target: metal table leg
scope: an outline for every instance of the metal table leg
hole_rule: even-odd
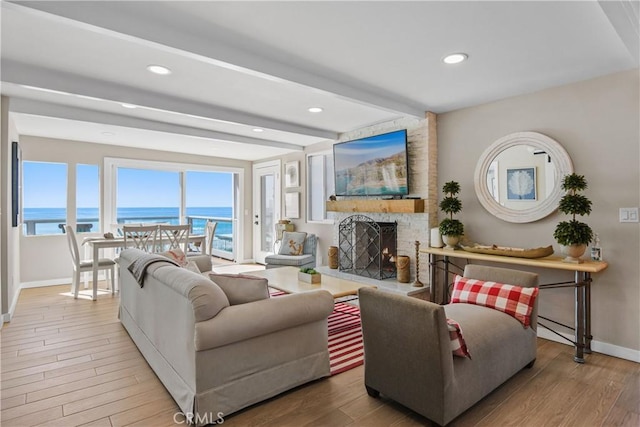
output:
[[[435,302],[436,300],[437,285],[436,280],[437,282],[436,275],[436,262],[437,262],[435,254],[429,253],[429,260],[430,294],[430,302]]]
[[[444,255],[443,260],[444,260],[443,281],[441,289],[442,289],[442,295],[440,299],[440,304],[447,304],[449,301],[448,291],[449,271],[449,257]]]
[[[576,322],[575,331],[575,352],[574,361],[578,363],[584,363],[585,333],[585,286],[583,281],[580,276],[582,275],[577,270],[575,273],[575,287],[576,303],[575,324]]]
[[[584,352],[591,355],[591,341],[593,337],[591,333],[591,274],[587,272],[584,274],[585,306],[585,343]]]

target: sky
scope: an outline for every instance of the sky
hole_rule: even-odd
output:
[[[180,203],[180,172],[174,172],[138,169],[118,168],[117,207],[178,207]],[[23,203],[25,208],[66,208],[67,190],[67,165],[62,163],[25,162],[23,164]],[[188,207],[232,207],[232,174],[224,172],[205,172],[187,171],[186,176],[187,186],[186,203]],[[97,165],[77,165],[77,207],[82,208],[99,207],[99,170]]]

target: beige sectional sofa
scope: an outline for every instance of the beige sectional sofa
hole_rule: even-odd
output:
[[[319,291],[268,298],[268,292],[252,290],[255,282],[232,281],[221,287],[203,275],[163,262],[154,263],[149,266],[141,288],[127,268],[130,264],[144,253],[136,249],[127,249],[120,254],[121,288],[120,320],[147,361],[185,414],[195,413],[200,415],[200,420],[212,421],[217,416],[225,417],[243,408],[310,381],[329,375],[329,357],[327,343],[327,318],[333,309],[333,298],[327,291]]]

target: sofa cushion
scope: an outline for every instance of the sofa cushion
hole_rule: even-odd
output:
[[[223,290],[227,297],[231,305],[242,304],[269,298],[268,283],[267,279],[248,275],[236,274],[222,274],[210,273],[208,277]]]
[[[230,302],[226,295],[220,287],[210,281],[201,281],[189,290],[188,297],[192,305],[196,322],[204,321],[213,318],[223,309],[230,306]]]
[[[305,232],[290,232],[284,231],[282,239],[282,243],[279,250],[279,255],[302,255],[303,253],[304,245],[307,233]]]
[[[449,332],[452,355],[460,357],[467,357],[471,359],[471,356],[469,352],[465,341],[462,332],[460,325],[456,321],[452,319],[447,319],[447,325]]]
[[[300,266],[315,262],[314,261],[314,256],[309,254],[310,255],[291,256],[293,255],[270,255],[265,258],[265,263],[272,265],[295,266]]]
[[[464,303],[480,305],[498,310],[510,315],[517,319],[527,328],[530,324],[530,318],[539,289],[534,287],[530,288],[525,288],[518,286],[488,281],[484,281],[472,279],[456,275],[451,298],[451,303]]]

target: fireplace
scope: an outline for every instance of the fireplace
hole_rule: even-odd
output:
[[[343,220],[339,225],[339,270],[345,272],[381,280],[396,277],[396,266],[395,261],[397,254],[397,222],[377,222],[364,215],[352,215]]]

